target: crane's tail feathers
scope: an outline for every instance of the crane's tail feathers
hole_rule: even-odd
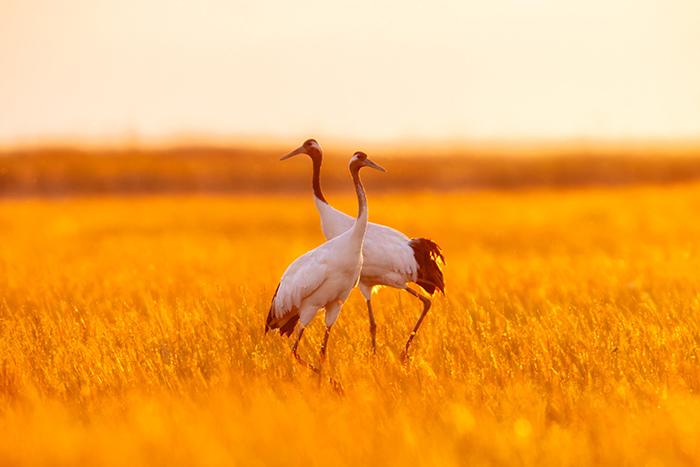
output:
[[[281,335],[291,336],[299,319],[298,311],[294,308],[281,317],[277,317],[274,312],[274,304],[275,298],[279,289],[279,284],[273,297],[266,321],[265,328],[265,333],[271,330],[278,329]]]
[[[414,256],[418,265],[417,276],[416,283],[430,295],[434,294],[436,289],[443,293],[445,288],[442,267],[445,263],[445,259],[440,248],[436,243],[429,239],[423,238],[413,238],[409,243],[414,252]]]
[[[290,337],[293,332],[299,319],[299,314],[294,314],[285,322],[281,325],[279,329],[280,335]]]
[[[291,336],[299,319],[299,314],[294,310],[284,316],[279,318],[274,316],[272,309],[268,314],[268,315],[265,327],[265,333],[271,330],[279,329],[280,334],[283,336]]]

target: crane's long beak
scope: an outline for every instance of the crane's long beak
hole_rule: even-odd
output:
[[[368,159],[365,160],[365,165],[374,169],[378,170],[382,172],[386,172],[386,170],[382,167],[379,165]]]
[[[286,155],[280,158],[280,160],[285,160],[290,158],[296,155],[306,153],[304,152],[304,148],[305,147],[301,146]]]

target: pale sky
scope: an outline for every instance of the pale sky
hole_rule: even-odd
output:
[[[595,0],[465,0],[461,1],[303,0],[271,2],[252,0],[0,0],[0,145],[63,138],[126,138],[161,139],[181,135],[228,137],[262,135],[298,140],[307,136],[394,141],[408,139],[480,140],[485,139],[671,139],[700,137],[700,0]]]

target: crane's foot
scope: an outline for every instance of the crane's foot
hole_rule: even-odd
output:
[[[342,396],[345,394],[344,391],[342,384],[337,380],[333,378],[329,377],[328,381],[331,387],[338,395]]]
[[[310,370],[314,373],[318,375],[320,375],[320,369],[314,366],[300,357],[296,352],[292,352],[296,360],[303,366]]]

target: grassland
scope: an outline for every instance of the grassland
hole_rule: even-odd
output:
[[[700,461],[700,324],[700,185],[434,194],[370,194],[371,217],[415,235],[429,235],[440,242],[447,257],[447,296],[438,298],[413,345],[411,363],[404,367],[397,356],[421,307],[407,294],[385,289],[376,296],[379,353],[371,356],[365,307],[357,291],[349,299],[331,335],[327,371],[344,385],[344,396],[291,361],[288,339],[263,334],[264,317],[280,274],[293,258],[322,241],[310,196],[120,196],[0,200],[0,465],[105,465],[437,465],[697,465]],[[316,358],[323,324],[315,320],[300,351],[310,359]],[[330,194],[338,206],[354,211],[351,197]]]
[[[32,148],[0,151],[0,196],[128,194],[197,193],[201,194],[284,193],[306,191],[309,166],[300,162],[276,164],[277,158],[293,149],[288,143],[284,146],[257,147],[253,146],[183,146],[156,148]],[[700,181],[700,144],[686,147],[640,148],[564,147],[548,151],[542,148],[535,152],[515,149],[472,150],[458,147],[397,149],[388,147],[372,150],[364,148],[373,158],[391,166],[391,176],[366,181],[373,193],[395,191],[428,190],[437,191],[492,188],[511,189],[687,183]],[[357,147],[326,152],[324,158],[324,187],[343,191],[347,188],[347,159]]]

